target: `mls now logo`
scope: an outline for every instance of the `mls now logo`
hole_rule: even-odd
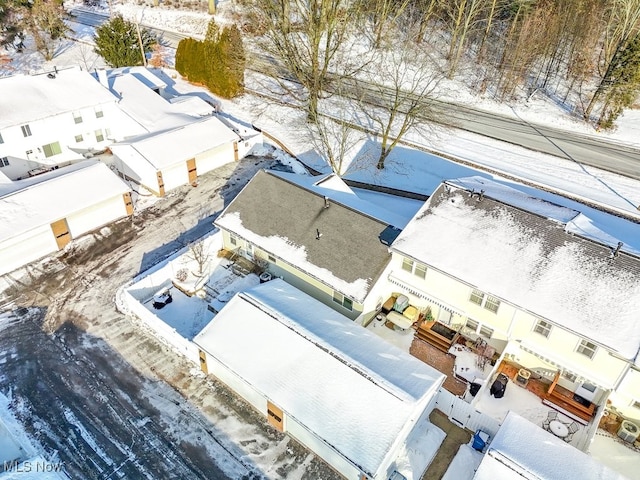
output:
[[[3,471],[16,473],[51,472],[63,472],[63,464],[61,461],[55,462],[50,462],[45,460],[31,461],[29,460],[21,462],[18,459],[10,461],[5,461],[3,467]]]

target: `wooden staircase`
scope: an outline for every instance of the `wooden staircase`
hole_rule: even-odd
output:
[[[439,334],[430,328],[437,322],[433,321],[428,322],[422,322],[416,330],[415,336],[420,339],[432,345],[438,349],[446,353],[457,340],[458,334],[456,334],[450,341],[450,339]]]

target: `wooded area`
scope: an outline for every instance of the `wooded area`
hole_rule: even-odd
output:
[[[237,0],[246,7],[245,32],[255,36],[274,57],[279,59],[304,87],[309,119],[313,121],[317,116],[319,99],[325,95],[331,84],[359,73],[376,57],[390,50],[399,51],[418,45],[424,53],[442,59],[440,66],[445,77],[467,81],[471,90],[504,101],[541,92],[570,111],[601,128],[610,128],[620,114],[637,100],[640,84],[640,0],[266,0]],[[380,82],[389,81],[381,75]],[[357,48],[358,55],[350,55]]]

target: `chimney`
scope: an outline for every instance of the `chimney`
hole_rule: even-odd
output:
[[[316,229],[316,240],[319,240],[322,235],[319,230],[320,229]]]
[[[324,196],[324,209],[326,209],[330,207],[329,198],[326,196]]]

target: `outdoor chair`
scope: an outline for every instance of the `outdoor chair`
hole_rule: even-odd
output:
[[[563,440],[566,442],[570,442],[573,436],[579,429],[579,425],[574,421],[572,423],[568,425],[568,429],[569,433]]]
[[[554,410],[550,410],[548,413],[547,417],[544,421],[543,424],[543,428],[548,431],[549,429],[550,422],[557,419],[558,417],[558,412]]]

